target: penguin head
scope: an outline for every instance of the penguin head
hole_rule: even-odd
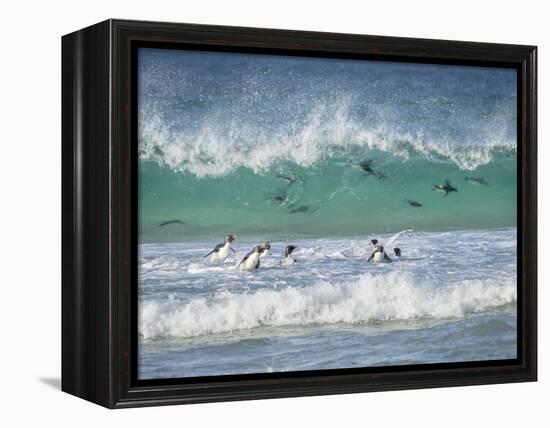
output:
[[[377,239],[372,239],[371,242],[374,246],[377,246],[379,242]]]
[[[255,253],[259,253],[261,254],[263,250],[263,248],[264,248],[262,244],[260,244],[255,246],[254,251]]]
[[[230,243],[237,239],[237,236],[232,234],[228,234],[227,236],[226,234],[225,241],[226,243]]]
[[[264,254],[264,252],[267,256],[269,253],[269,249],[270,251],[271,246],[270,242],[266,241],[265,243],[260,245],[261,249],[260,250],[260,254]]]
[[[285,252],[285,257],[286,257],[292,254],[292,252],[298,247],[294,245],[290,245],[286,247]]]
[[[396,256],[396,257],[400,257],[401,256],[401,252],[400,248],[397,247],[393,249]]]

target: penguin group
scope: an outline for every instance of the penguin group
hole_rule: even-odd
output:
[[[392,263],[392,259],[386,253],[383,246],[376,238],[370,241],[374,247],[374,249],[370,256],[367,260],[369,262],[379,262]],[[401,252],[400,248],[396,247],[393,250],[396,258],[401,258]]]
[[[246,254],[236,267],[235,270],[248,271],[257,270],[260,266],[260,258],[270,255],[271,243],[267,241],[262,244],[256,245],[251,251]],[[229,233],[225,238],[223,243],[217,244],[212,251],[205,255],[203,258],[210,257],[210,261],[215,262],[222,262],[228,257],[231,251],[236,252],[231,246],[231,244],[238,236]],[[291,253],[298,247],[295,245],[288,245],[285,250],[284,257],[281,263],[284,266],[290,266],[297,262]]]
[[[260,259],[270,254],[271,245],[268,241],[257,245],[243,257],[236,267],[235,270],[250,271],[259,269],[261,264]],[[222,262],[229,256],[230,252],[237,253],[230,245],[238,236],[228,233],[222,243],[215,246],[204,258],[209,257],[211,262]],[[393,263],[392,259],[386,252],[383,245],[376,239],[372,239],[371,242],[374,248],[367,261],[377,263]],[[373,161],[369,159],[350,166],[368,175],[381,180],[388,177],[377,170],[373,169]],[[454,192],[458,192],[458,188],[452,185],[448,179],[442,183],[433,185],[432,190],[443,193],[445,197]],[[281,266],[291,266],[297,262],[292,253],[298,246],[289,244],[285,249]],[[287,182],[288,188],[304,182],[299,175],[285,174],[277,174],[276,177]],[[315,212],[316,207],[291,203],[289,207],[289,213],[308,213]],[[285,206],[289,201],[289,195],[284,189],[271,195],[271,201]],[[482,177],[465,177],[465,182],[486,187],[490,184]],[[423,203],[410,199],[405,199],[406,204],[414,208],[423,208]],[[180,220],[169,220],[160,224],[161,227],[173,224],[186,224]],[[394,259],[401,259],[401,248],[393,247]]]
[[[367,176],[370,176],[379,179],[386,179],[387,176],[373,169],[373,160],[367,159],[355,164],[351,164],[352,168],[362,172]],[[450,180],[446,180],[442,183],[432,185],[432,190],[438,192],[443,193],[445,197],[454,192],[458,192],[458,188],[451,184]],[[489,187],[489,183],[482,177],[474,177],[468,176],[463,178],[468,183],[479,186]],[[404,202],[414,208],[420,208],[424,205],[417,201],[409,199],[405,199]]]
[[[247,271],[251,271],[259,269],[261,264],[260,259],[270,254],[271,246],[271,242],[267,241],[262,244],[257,245],[241,259],[234,270]],[[222,262],[229,256],[230,252],[237,253],[230,245],[238,237],[232,234],[228,234],[222,243],[216,245],[213,250],[206,254],[203,258],[210,257],[211,262]],[[371,241],[375,249],[367,260],[369,262],[382,262],[391,263],[392,259],[386,253],[382,244],[376,238]],[[285,249],[283,258],[281,262],[281,266],[293,266],[297,261],[293,254],[294,250],[299,247],[296,245],[288,245]],[[401,250],[397,247],[393,249],[396,258],[401,258]]]

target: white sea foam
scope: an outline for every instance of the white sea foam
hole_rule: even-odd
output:
[[[378,321],[461,318],[468,314],[484,312],[516,301],[516,285],[514,280],[489,280],[465,281],[443,287],[420,281],[412,275],[392,272],[384,275],[364,274],[353,282],[334,284],[322,282],[303,288],[286,288],[280,291],[261,289],[251,293],[240,294],[224,291],[210,297],[202,297],[183,303],[175,299],[154,300],[141,302],[139,313],[139,333],[143,338],[178,337],[191,337],[216,333],[228,333],[239,330],[265,327],[300,326],[340,323],[357,324]]]
[[[448,140],[430,141],[421,134],[400,133],[387,126],[380,124],[366,126],[351,118],[345,103],[337,106],[317,108],[303,122],[291,124],[276,131],[267,131],[245,121],[217,124],[217,120],[206,120],[200,130],[183,132],[174,129],[154,112],[143,112],[140,122],[140,159],[154,160],[176,171],[187,171],[198,177],[224,176],[243,166],[257,173],[265,172],[278,162],[290,162],[301,167],[310,167],[353,147],[383,151],[402,158],[420,157],[434,161],[452,162],[464,170],[473,170],[490,162],[497,153],[515,151],[515,143],[498,138],[493,141],[459,142]]]
[[[177,269],[180,265],[179,260],[174,256],[163,256],[161,257],[157,257],[153,259],[141,263],[140,268],[145,271],[156,270],[165,270],[163,271]]]
[[[187,268],[187,272],[193,274],[198,274],[214,272],[222,272],[227,271],[228,267],[220,266],[218,266],[206,265],[202,263],[191,263]]]

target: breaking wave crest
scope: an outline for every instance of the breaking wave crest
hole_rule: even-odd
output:
[[[145,301],[140,303],[139,320],[139,335],[146,339],[177,337],[183,338],[267,327],[306,326],[341,323],[359,325],[371,322],[403,321],[425,319],[457,319],[467,315],[489,311],[515,302],[517,292],[514,280],[500,280],[466,281],[443,287],[419,281],[410,274],[401,275],[394,273],[385,275],[363,275],[353,282],[336,284],[320,282],[312,286],[301,288],[289,287],[281,291],[261,289],[249,294],[236,294],[229,291],[221,292],[211,297],[195,298],[188,302],[181,302],[176,299]]]
[[[284,162],[307,169],[344,154],[359,159],[370,156],[373,152],[386,153],[403,161],[410,159],[426,159],[432,162],[453,164],[460,169],[470,171],[487,164],[500,155],[514,155],[516,151],[515,141],[510,141],[495,135],[494,140],[457,142],[447,138],[434,141],[420,133],[403,133],[384,125],[367,126],[354,120],[344,107],[338,108],[324,108],[312,111],[305,121],[300,121],[275,130],[267,130],[245,121],[218,124],[215,117],[204,121],[201,127],[193,131],[180,131],[172,128],[154,113],[146,115],[147,119],[140,122],[140,160],[152,160],[177,172],[189,172],[200,178],[225,176],[242,167],[247,168],[258,174],[264,173]]]

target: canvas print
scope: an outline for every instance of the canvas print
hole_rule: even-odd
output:
[[[513,359],[517,358],[517,70],[508,68],[188,50],[138,48],[138,149],[138,379],[154,379]]]

